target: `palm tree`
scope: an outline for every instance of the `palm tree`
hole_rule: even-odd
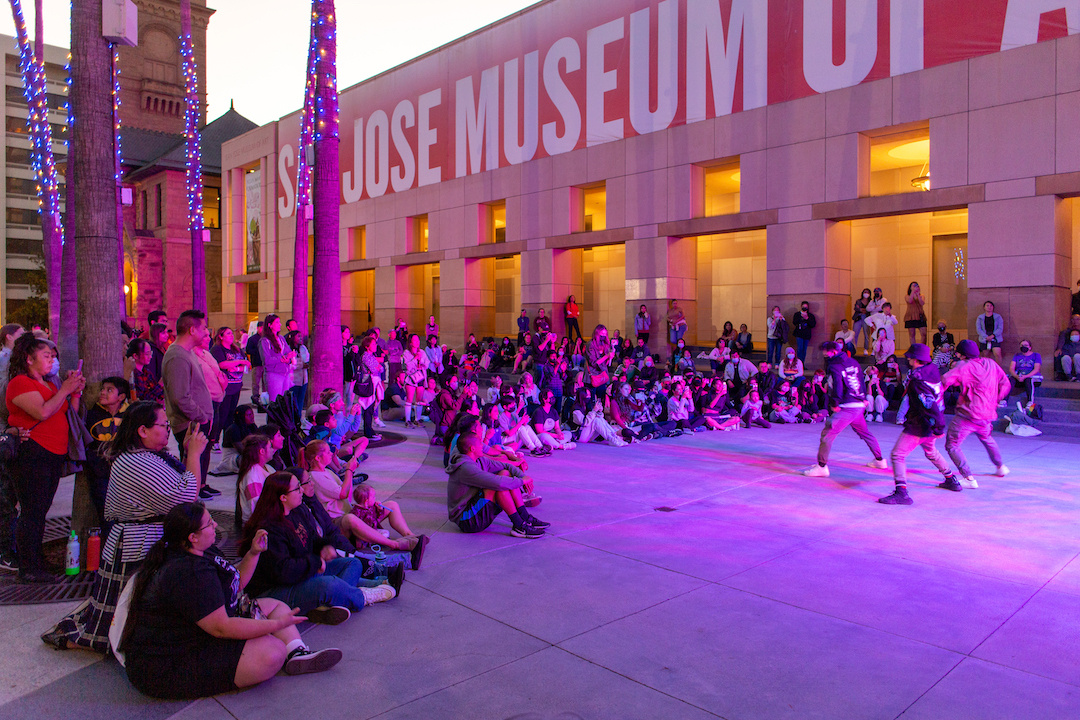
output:
[[[49,306],[49,324],[55,333],[59,326],[61,289],[61,248],[63,241],[63,230],[61,226],[57,174],[52,148],[52,135],[48,117],[47,93],[45,73],[43,33],[43,16],[41,10],[41,0],[36,0],[35,46],[31,47],[20,0],[10,0],[20,56],[20,67],[28,109],[28,126],[33,147],[32,162],[37,180]]]
[[[122,343],[119,335],[120,323],[117,295],[121,292],[116,266],[117,221],[114,171],[114,125],[112,101],[112,52],[109,43],[101,36],[102,6],[100,0],[73,0],[71,16],[71,111],[77,119],[72,128],[70,158],[79,173],[68,181],[74,181],[73,235],[69,242],[74,244],[78,291],[78,338],[84,373],[91,384],[122,372]]]
[[[327,387],[339,387],[342,383],[342,342],[339,328],[341,315],[341,279],[339,241],[340,198],[338,107],[336,72],[336,14],[333,0],[313,0],[313,23],[318,49],[316,65],[316,93],[314,187],[313,197],[314,223],[313,299],[314,325],[312,349],[312,387],[318,391]]]
[[[186,185],[188,205],[188,220],[191,239],[193,308],[207,312],[205,253],[203,242],[203,224],[200,143],[198,126],[200,115],[197,68],[195,62],[192,35],[191,0],[181,0],[181,33],[183,70],[186,91],[185,132],[187,143],[187,170]]]
[[[315,31],[317,15],[313,6],[306,80],[305,96],[302,114],[297,171],[297,191],[294,254],[293,297],[293,317],[304,333],[309,329],[308,312],[308,247],[307,243],[308,225],[307,209],[310,205],[311,169],[307,161],[307,148],[311,145],[314,128],[315,79],[317,54],[317,47]]]

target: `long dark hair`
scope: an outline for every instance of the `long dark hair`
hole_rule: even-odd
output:
[[[223,334],[227,331],[231,331],[231,327],[226,326],[219,327],[214,336],[214,344],[225,346],[222,341]],[[240,348],[236,341],[236,336],[234,332],[234,337],[233,346],[226,348],[234,352],[241,352]]]
[[[279,316],[275,314],[268,314],[263,323],[262,334],[268,341],[273,350],[280,352],[284,349],[283,339],[272,330],[273,321],[279,319]]]
[[[181,503],[173,507],[166,516],[163,525],[164,534],[150,549],[136,577],[132,593],[128,617],[118,649],[123,650],[133,630],[139,623],[141,601],[149,584],[164,565],[171,551],[188,551],[191,547],[188,537],[200,530],[206,509],[204,503],[197,502]]]
[[[271,439],[265,435],[256,433],[248,436],[241,441],[237,449],[240,458],[238,468],[236,497],[240,498],[240,488],[242,480],[251,469],[258,464],[259,453],[263,447],[270,445]]]
[[[151,344],[148,340],[141,338],[135,338],[130,341],[125,350],[125,357],[130,358],[142,352],[144,346]]]
[[[111,443],[105,447],[104,454],[107,459],[112,460],[122,454],[142,447],[142,439],[137,432],[139,428],[148,428],[153,426],[157,423],[159,411],[164,416],[164,410],[158,403],[149,401],[138,401],[130,405],[121,416],[121,422]]]
[[[295,477],[291,472],[281,471],[270,474],[264,482],[261,494],[251,515],[243,528],[242,541],[239,548],[239,554],[242,558],[251,547],[256,531],[264,528],[269,524],[283,522],[292,528],[292,522],[284,512],[281,496],[289,492],[290,486]]]
[[[51,348],[50,343],[35,336],[31,333],[26,333],[18,338],[15,342],[11,353],[9,369],[9,380],[19,375],[29,375],[29,363],[30,357],[43,348]]]

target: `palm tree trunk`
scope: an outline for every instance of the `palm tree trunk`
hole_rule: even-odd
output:
[[[310,204],[311,170],[307,162],[307,148],[311,144],[314,126],[315,75],[317,54],[316,50],[315,17],[313,6],[313,19],[309,41],[309,52],[307,68],[305,95],[301,125],[297,171],[297,193],[294,254],[293,297],[293,316],[302,332],[306,333],[309,329],[308,308],[308,247],[307,240],[308,226],[307,209]]]
[[[64,235],[68,240],[62,245],[61,272],[60,318],[58,341],[58,350],[63,370],[75,369],[79,355],[78,340],[78,294],[77,271],[75,261],[74,226],[75,206],[74,189],[75,166],[70,151],[66,160],[65,178],[66,182],[65,199]],[[69,112],[67,125],[69,140],[73,134],[73,113]]]
[[[90,383],[99,383],[104,377],[122,373],[122,348],[119,309],[116,299],[121,290],[118,284],[116,244],[117,240],[111,62],[111,50],[108,42],[101,37],[102,5],[98,0],[73,0],[71,18],[72,83],[70,105],[71,111],[78,120],[73,127],[70,156],[79,173],[74,178],[74,232],[70,242],[74,242],[78,290],[78,336],[84,373]]]
[[[49,299],[49,323],[55,339],[57,337],[60,321],[60,306],[62,301],[61,260],[63,239],[62,230],[54,218],[43,214],[42,219],[43,244],[46,267],[46,277]],[[42,0],[35,0],[35,58],[44,77],[44,45]]]
[[[116,198],[115,198],[117,222],[118,242],[118,279],[121,290],[125,284],[124,251],[124,236],[122,190],[123,186],[121,180],[122,168],[119,78],[119,53],[117,47],[111,44],[112,60],[111,66],[113,87],[114,157],[114,163]],[[119,307],[121,319],[126,319],[127,313],[126,293],[121,292],[119,296]]]
[[[316,69],[316,94],[314,188],[313,196],[314,226],[313,296],[314,326],[312,349],[312,387],[319,391],[323,388],[341,386],[343,381],[342,367],[343,361],[340,326],[341,310],[341,279],[339,241],[340,195],[338,114],[336,71],[336,17],[333,0],[313,0],[313,18],[319,50]]]
[[[181,24],[182,56],[186,90],[185,134],[187,139],[187,176],[188,222],[191,238],[193,307],[205,313],[207,309],[205,254],[203,242],[202,178],[201,173],[200,141],[198,124],[201,116],[199,102],[197,68],[195,62],[191,26],[191,0],[181,0]]]

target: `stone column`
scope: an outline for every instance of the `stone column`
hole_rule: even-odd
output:
[[[1052,378],[1051,359],[1058,332],[1068,324],[1070,304],[1072,237],[1072,219],[1069,204],[1058,196],[1027,196],[976,203],[969,206],[968,265],[968,291],[969,336],[977,340],[976,321],[986,300],[991,300],[1004,321],[1005,341],[1001,352],[1006,363],[1018,350],[1020,338],[1027,338],[1044,359],[1043,375]]]
[[[635,341],[634,318],[643,303],[652,317],[648,347],[652,353],[658,353],[664,358],[670,357],[666,319],[670,300],[675,299],[686,316],[688,328],[683,338],[688,345],[698,342],[696,335],[697,317],[697,238],[653,237],[646,236],[627,241],[625,245],[626,270],[626,308],[624,329],[625,335]]]
[[[568,296],[575,295],[579,305],[583,302],[582,250],[578,248],[566,249],[542,249],[521,252],[521,291],[522,307],[528,311],[530,319],[534,320],[540,307],[550,317],[552,330],[560,336],[565,335],[564,305]],[[592,328],[581,327],[582,334],[588,336]]]
[[[778,304],[789,323],[803,300],[808,301],[817,323],[811,338],[805,364],[807,370],[822,366],[823,360],[817,346],[823,341],[832,339],[840,318],[849,316],[851,300],[850,293],[851,239],[849,223],[820,220],[809,220],[777,224],[767,227],[766,255],[767,267],[766,279],[768,298],[767,313]],[[765,337],[755,339],[755,347],[765,348]],[[789,335],[788,344],[795,346],[794,338]]]
[[[456,349],[461,353],[470,332],[481,338],[495,333],[495,311],[494,258],[481,258],[477,259],[456,258],[442,260],[440,266],[440,342]]]

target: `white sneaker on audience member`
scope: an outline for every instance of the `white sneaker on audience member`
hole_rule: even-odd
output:
[[[396,592],[393,587],[388,584],[383,584],[372,588],[359,588],[364,596],[366,605],[393,600],[396,596]]]
[[[996,475],[999,477],[1004,477],[1009,475],[1010,471],[1008,467],[1004,465],[1002,465],[997,468]]]

